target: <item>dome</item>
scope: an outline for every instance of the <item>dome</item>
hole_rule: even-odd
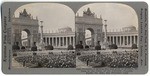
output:
[[[135,26],[126,26],[128,27],[124,27],[121,29],[125,32],[130,32],[137,31]]]
[[[68,27],[60,28],[59,31],[60,33],[71,32],[72,32],[72,29],[71,28],[67,26]]]

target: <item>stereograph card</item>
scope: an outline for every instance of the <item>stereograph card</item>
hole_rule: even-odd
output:
[[[143,74],[147,73],[148,69],[148,7],[147,3],[143,2],[4,2],[1,7],[2,34],[2,69],[3,73],[8,74]]]

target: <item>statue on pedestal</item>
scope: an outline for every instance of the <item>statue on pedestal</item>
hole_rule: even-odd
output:
[[[45,50],[44,46],[45,48],[45,43],[43,41],[43,24],[42,26],[43,21],[39,21],[41,22],[41,27],[40,25],[41,30],[40,37],[40,42],[38,48],[38,49],[42,51]]]

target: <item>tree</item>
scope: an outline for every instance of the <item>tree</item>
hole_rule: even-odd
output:
[[[138,49],[137,44],[133,44],[132,47],[132,49],[137,49],[137,47]]]

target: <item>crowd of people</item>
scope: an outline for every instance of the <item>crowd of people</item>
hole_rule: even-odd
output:
[[[15,60],[22,64],[23,64],[23,66],[29,67],[33,68],[34,67],[39,68],[43,67],[41,68],[75,68],[76,67],[76,63],[75,58],[76,57],[74,53],[70,54],[71,53],[67,54],[66,53],[64,54],[55,54],[43,55],[39,55],[27,56],[15,57]],[[37,66],[31,66],[31,64],[35,65]],[[27,65],[30,64],[30,66]]]
[[[82,61],[83,62],[84,62],[88,65],[92,66],[93,67],[105,67],[120,68],[124,68],[122,67],[127,68],[134,68],[138,67],[138,52],[119,52],[121,53],[113,52],[115,53],[108,54],[104,54],[90,55],[82,55],[77,58]]]

